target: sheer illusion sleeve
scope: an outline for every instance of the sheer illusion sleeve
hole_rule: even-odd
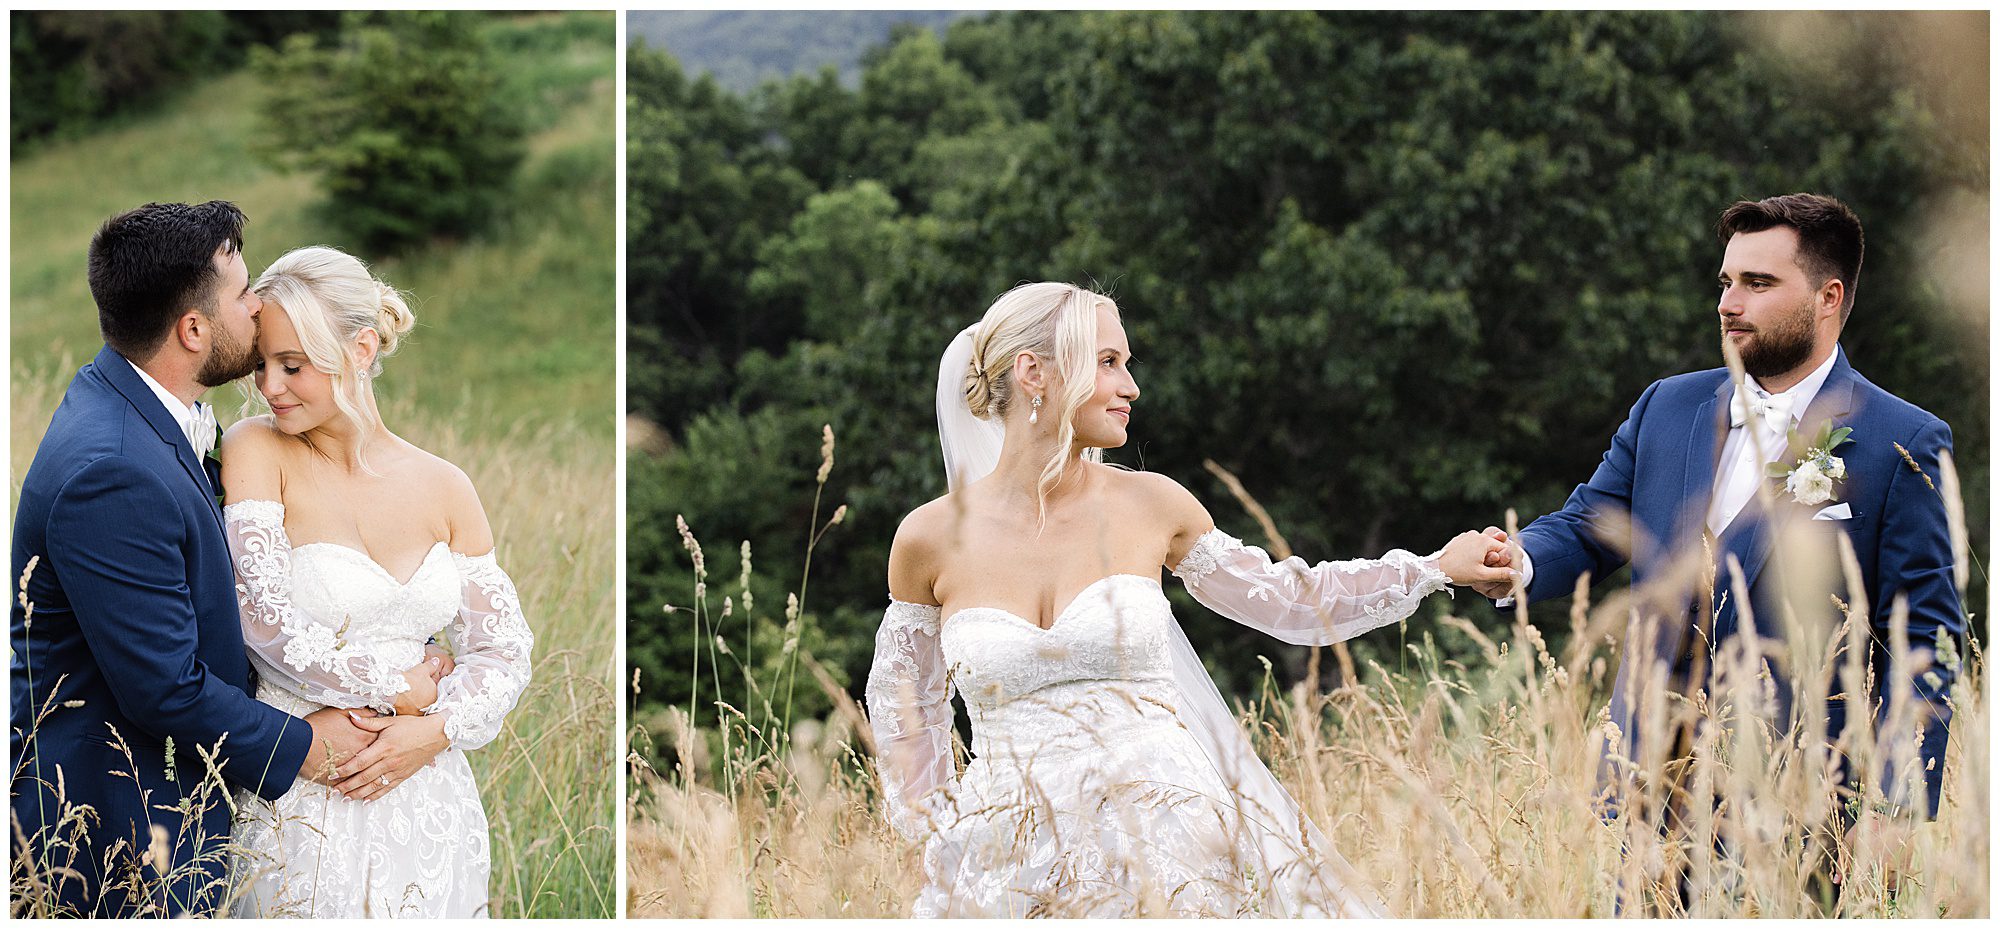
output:
[[[921,835],[927,819],[927,795],[954,777],[957,771],[952,748],[953,712],[950,701],[952,692],[939,641],[940,607],[891,600],[876,637],[875,652],[866,687],[866,702],[877,751],[885,804],[892,824],[904,837],[914,839]]]
[[[475,557],[453,552],[452,557],[462,581],[462,603],[456,619],[444,630],[453,650],[455,668],[439,681],[439,699],[424,713],[447,713],[444,730],[453,747],[463,750],[479,749],[499,734],[505,715],[514,708],[530,680],[530,657],[535,639],[524,617],[514,584],[490,553]]]
[[[1265,551],[1214,529],[1202,535],[1174,571],[1197,601],[1228,618],[1294,645],[1328,645],[1407,618],[1423,598],[1448,586],[1448,579],[1438,566],[1439,553],[1421,557],[1402,549],[1388,551],[1382,558],[1324,562],[1310,566],[1296,556],[1274,564]]]
[[[315,704],[352,708],[369,707],[381,712],[392,712],[393,700],[410,686],[400,669],[364,647],[347,641],[341,631],[293,608],[291,593],[291,547],[283,522],[284,504],[266,500],[244,500],[224,507],[225,531],[236,576],[236,588],[246,647],[259,659],[266,681]]]

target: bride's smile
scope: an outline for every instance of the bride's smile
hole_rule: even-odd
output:
[[[299,434],[320,426],[333,412],[331,378],[313,366],[302,347],[288,313],[275,302],[266,305],[258,339],[258,359],[253,377],[256,387],[270,407],[280,429],[288,434]]]
[[[1130,369],[1131,359],[1129,343],[1117,312],[1108,305],[1100,305],[1097,309],[1098,343],[1095,392],[1079,411],[1076,423],[1077,443],[1085,447],[1108,448],[1122,447],[1126,442],[1133,401],[1141,394]]]

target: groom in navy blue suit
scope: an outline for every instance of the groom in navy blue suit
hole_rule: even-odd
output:
[[[33,565],[11,615],[12,849],[16,869],[29,868],[59,915],[161,916],[209,914],[223,897],[231,815],[223,792],[239,787],[276,800],[300,777],[326,780],[333,765],[374,739],[335,709],[298,719],[254,699],[211,459],[217,425],[197,396],[252,370],[258,309],[241,252],[243,215],[233,204],[215,201],[197,205],[149,204],[109,219],[90,242],[88,276],[106,346],[70,383],[24,479],[14,529],[12,566],[16,580]]]
[[[1945,422],[1867,381],[1850,364],[1837,339],[1854,302],[1863,249],[1861,223],[1847,206],[1828,196],[1796,194],[1731,205],[1717,224],[1725,251],[1718,277],[1721,337],[1738,353],[1747,378],[1735,385],[1727,367],[1658,380],[1642,394],[1590,480],[1577,488],[1561,510],[1539,518],[1519,532],[1525,595],[1530,602],[1568,594],[1585,572],[1596,582],[1630,561],[1634,589],[1669,590],[1663,606],[1632,622],[1609,712],[1623,739],[1611,749],[1636,759],[1641,691],[1652,678],[1683,690],[1710,687],[1732,641],[1751,634],[1784,644],[1787,618],[1807,614],[1814,638],[1836,627],[1832,595],[1869,607],[1868,649],[1876,692],[1827,704],[1827,741],[1839,737],[1850,705],[1863,706],[1885,725],[1894,687],[1911,697],[1923,738],[1917,759],[1929,818],[1937,816],[1950,707],[1944,700],[1955,676],[1949,666],[1925,662],[1942,633],[1958,644],[1964,635],[1938,461],[1952,444]],[[1861,590],[1850,590],[1836,568],[1803,592],[1786,556],[1772,557],[1778,533],[1831,562],[1834,526],[1843,531],[1858,563]],[[1919,657],[1906,679],[1891,680],[1891,616],[1898,597],[1907,600],[1908,641]],[[1908,803],[1906,769],[1876,772],[1891,804]],[[1804,455],[1787,437],[1812,439],[1845,428],[1825,456]],[[1785,730],[1791,697],[1782,670],[1775,677],[1778,733]],[[1712,588],[1682,566],[1690,561],[1713,572]],[[1481,589],[1506,607],[1507,587]],[[1883,740],[1909,742],[1913,732]]]

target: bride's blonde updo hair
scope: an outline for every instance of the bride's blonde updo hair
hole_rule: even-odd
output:
[[[373,276],[362,261],[340,250],[322,245],[288,251],[265,269],[252,287],[261,299],[278,304],[286,312],[312,365],[333,380],[333,398],[338,409],[365,437],[375,422],[364,399],[366,378],[380,374],[382,359],[396,352],[402,337],[415,326],[415,317],[402,293]],[[350,351],[363,329],[372,329],[378,336],[378,349],[371,364],[363,371]]]
[[[973,334],[971,359],[965,376],[964,394],[967,407],[974,416],[1002,422],[1016,406],[1030,402],[1019,394],[1013,380],[1013,360],[1023,351],[1039,357],[1049,373],[1042,414],[1057,423],[1057,450],[1041,474],[1038,496],[1044,497],[1061,479],[1071,460],[1068,450],[1075,438],[1074,415],[1096,390],[1095,370],[1098,307],[1107,307],[1116,315],[1119,309],[1111,297],[1067,283],[1045,282],[1018,285],[1001,296],[989,307]],[[1078,458],[1096,463],[1104,460],[1102,448],[1087,448]]]

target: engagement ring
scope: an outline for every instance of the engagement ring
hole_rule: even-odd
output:
[[[380,777],[379,781],[381,785],[387,787],[390,783],[390,777],[385,774]]]

